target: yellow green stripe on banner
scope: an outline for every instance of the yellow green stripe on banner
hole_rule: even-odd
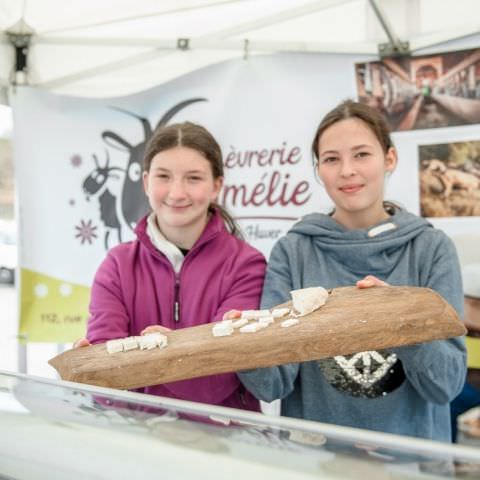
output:
[[[88,315],[88,305],[90,294],[90,288],[85,286],[66,281],[26,269],[21,269],[20,316],[19,336],[22,343],[31,342],[43,342],[64,343],[71,342],[85,334]]]
[[[467,363],[469,368],[473,368],[480,369],[480,338],[466,336],[465,338],[467,350]]]

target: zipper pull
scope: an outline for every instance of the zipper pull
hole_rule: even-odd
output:
[[[178,322],[179,320],[179,302],[177,301],[175,301],[174,310],[174,318],[175,322]]]
[[[180,319],[180,310],[179,295],[180,281],[177,275],[176,277],[174,295],[175,295],[174,302],[174,321],[179,323]]]

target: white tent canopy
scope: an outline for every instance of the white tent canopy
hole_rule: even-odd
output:
[[[12,84],[28,84],[60,93],[89,96],[105,96],[122,95],[148,88],[207,65],[228,59],[264,53],[293,51],[310,52],[351,53],[378,55],[380,44],[401,48],[407,41],[411,54],[453,39],[462,38],[480,31],[480,2],[476,0],[186,0],[80,0],[0,0],[0,85],[5,88]]]

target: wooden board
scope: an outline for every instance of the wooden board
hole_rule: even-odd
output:
[[[367,351],[395,347],[464,335],[467,331],[454,310],[442,297],[432,290],[418,287],[376,287],[362,290],[352,286],[333,289],[326,304],[318,310],[301,318],[299,324],[288,328],[280,327],[281,320],[255,333],[241,333],[237,330],[229,337],[212,337],[212,324],[177,330],[167,334],[169,346],[163,349],[137,350],[108,354],[105,345],[101,344],[69,350],[53,358],[49,362],[59,373],[62,379],[77,382],[122,389],[128,389],[222,373],[318,359]]]

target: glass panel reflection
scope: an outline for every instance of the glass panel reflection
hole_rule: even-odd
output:
[[[230,409],[64,382],[41,379],[0,372],[0,428],[9,434],[0,436],[0,477],[15,478],[123,478],[148,474],[168,478],[236,478],[289,479],[293,478],[349,479],[480,478],[480,449],[463,447],[281,417],[273,417]]]

